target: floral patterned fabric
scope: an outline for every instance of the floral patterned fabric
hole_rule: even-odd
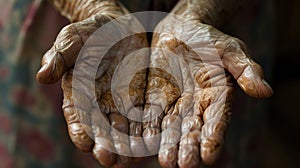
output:
[[[40,85],[35,79],[35,75],[40,65],[41,57],[46,50],[51,46],[59,30],[68,23],[47,2],[43,2],[39,0],[18,0],[4,1],[0,1],[0,37],[1,41],[0,52],[0,149],[0,168],[39,168],[68,167],[99,167],[97,162],[87,154],[82,153],[75,148],[69,139],[61,110],[62,96],[59,82],[55,85]],[[71,161],[76,159],[76,162]]]
[[[88,167],[100,167],[96,161],[88,154],[83,153],[76,149],[68,137],[66,126],[61,110],[62,96],[59,83],[52,85],[40,85],[35,79],[35,74],[40,66],[41,56],[52,44],[59,30],[69,22],[63,18],[46,2],[39,0],[0,0],[0,38],[1,42],[0,51],[0,168],[48,168],[61,167],[65,168]],[[218,167],[235,167],[239,168],[258,167],[260,143],[259,137],[263,132],[265,117],[265,106],[263,101],[248,98],[242,93],[238,91],[233,117],[225,147]],[[243,12],[248,19],[235,20],[237,25],[233,24],[229,27],[231,34],[243,37],[246,42],[250,44],[250,48],[255,48],[253,55],[258,56],[256,60],[260,63],[268,65],[272,57],[270,51],[271,38],[260,41],[257,37],[263,33],[272,34],[265,27],[264,18],[269,17],[271,13],[268,0],[261,2],[255,0],[251,9],[256,9],[254,13],[249,9]],[[122,0],[131,11],[154,10],[160,10],[169,11],[175,1],[168,3],[164,1],[141,1],[137,0],[127,1]],[[143,163],[143,167],[158,167],[157,161],[152,158]],[[264,66],[268,75],[271,67]],[[263,26],[260,32],[256,26]]]

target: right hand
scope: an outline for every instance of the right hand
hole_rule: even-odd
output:
[[[86,18],[77,19],[79,22],[72,23],[63,28],[58,35],[54,44],[46,53],[43,57],[41,70],[37,73],[37,80],[42,83],[50,84],[62,79],[62,87],[64,98],[62,107],[67,125],[70,138],[78,149],[87,152],[92,152],[93,156],[105,167],[129,167],[132,157],[117,155],[125,152],[130,153],[133,151],[143,151],[143,142],[137,142],[134,138],[126,139],[119,137],[118,131],[126,135],[131,135],[137,137],[141,137],[142,131],[142,125],[138,122],[129,120],[118,112],[114,103],[111,92],[111,80],[116,67],[128,54],[135,51],[148,46],[147,40],[145,34],[136,34],[123,39],[115,45],[107,52],[98,68],[95,81],[91,81],[85,76],[76,81],[79,88],[73,88],[73,69],[80,51],[87,40],[95,31],[105,24],[115,19],[128,13],[126,9],[115,1],[99,1],[99,4],[95,6],[94,14]],[[144,103],[144,94],[146,78],[146,71],[138,73],[135,77],[137,82],[129,89],[132,94],[131,97],[135,106],[141,108]],[[97,52],[88,56],[92,59],[83,60],[91,63],[98,58]],[[140,25],[132,16],[129,20],[122,20],[126,23]],[[80,74],[89,75],[88,69],[84,69]],[[98,107],[95,107],[91,102],[98,100]],[[83,106],[75,106],[74,102],[82,102]],[[91,82],[95,82],[95,88],[90,87]],[[109,127],[105,125],[105,121],[111,124]],[[96,99],[90,96],[96,93]],[[91,6],[84,12],[88,13]]]

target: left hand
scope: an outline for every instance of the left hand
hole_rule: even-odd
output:
[[[153,139],[152,136],[162,131],[159,150],[159,161],[162,167],[178,167],[185,168],[198,167],[202,162],[207,165],[211,165],[216,162],[222,148],[231,113],[232,100],[235,80],[248,95],[258,98],[265,98],[272,95],[272,89],[264,80],[262,68],[255,62],[250,57],[245,44],[240,40],[225,34],[210,25],[203,24],[196,20],[184,18],[170,14],[157,26],[153,37],[152,46],[152,54],[150,58],[150,67],[152,67],[149,72],[146,95],[145,118],[155,118],[144,125],[144,139],[148,149],[154,149],[158,147],[153,146],[151,141],[160,139]]]

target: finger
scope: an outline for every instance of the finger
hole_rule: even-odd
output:
[[[139,71],[132,79],[127,73],[135,66],[123,67],[122,64],[124,60],[123,57],[130,53],[147,45],[145,41],[145,37],[141,35],[125,38],[115,45],[109,52],[101,63],[97,75],[97,83],[100,83],[96,87],[96,93],[99,97],[98,102],[100,109],[110,116],[110,122],[115,129],[111,130],[111,136],[114,141],[116,151],[119,155],[117,158],[117,162],[112,166],[117,167],[129,167],[132,159],[130,156],[144,156],[146,150],[141,136],[142,128],[140,122],[136,122],[130,119],[136,119],[137,116],[131,116],[137,114],[133,111],[137,107],[143,107],[144,103],[145,83],[146,71]],[[148,63],[144,60],[139,60],[144,57],[136,59],[134,65]],[[105,84],[110,80],[112,84]],[[127,83],[128,79],[133,82]],[[124,70],[119,74],[120,69]],[[129,121],[125,118],[129,116]],[[131,148],[135,152],[131,153]],[[126,88],[128,88],[129,83],[129,89],[127,92]],[[133,45],[126,46],[131,43]],[[115,67],[119,65],[117,70]],[[118,126],[122,124],[122,128]],[[141,122],[141,119],[136,120]],[[116,59],[112,60],[115,56]],[[129,60],[129,66],[131,63]],[[103,67],[107,65],[107,68]],[[129,99],[126,99],[128,95]],[[128,131],[130,126],[130,132]]]
[[[239,85],[245,92],[251,96],[258,98],[263,98],[271,96],[273,93],[272,89],[269,84],[265,80],[263,75],[263,71],[260,65],[255,62],[250,58],[246,48],[246,46],[243,42],[236,38],[231,37],[227,37],[227,38],[222,45],[226,46],[223,54],[222,61],[226,68],[234,77],[237,81]]]
[[[42,83],[52,83],[56,82],[61,79],[61,78],[66,71],[75,64],[78,54],[80,50],[90,35],[100,26],[110,20],[105,16],[101,15],[101,17],[97,17],[88,19],[80,22],[73,23],[63,28],[58,35],[51,49],[47,51],[43,57],[42,62],[42,67],[38,72],[36,76],[37,80]]]
[[[161,69],[150,68],[148,78],[147,90],[146,95],[146,102],[143,119],[144,123],[143,122],[143,127],[144,131],[143,132],[144,141],[148,150],[152,154],[157,154],[159,148],[160,140],[160,124],[164,115],[164,112],[167,112],[173,103],[177,100],[180,95],[180,90],[174,79],[173,79],[171,75]]]
[[[199,92],[198,96],[195,96],[195,105],[200,114],[203,113],[203,120],[204,124],[202,128],[201,137],[201,157],[205,165],[210,165],[214,164],[219,157],[224,142],[224,138],[228,127],[231,113],[231,107],[233,87],[225,86],[216,86],[214,87],[204,88]]]
[[[230,75],[222,68],[218,65],[212,64],[208,64],[204,62],[197,67],[193,73],[195,77],[195,88],[194,99],[195,103],[194,108],[194,113],[198,116],[203,119],[204,124],[201,130],[201,157],[205,165],[211,165],[215,163],[219,156],[223,144],[225,133],[227,129],[230,118],[231,106],[232,99],[233,93],[233,84]]]
[[[160,34],[158,33],[153,36],[152,46],[151,65],[156,68],[150,68],[148,78],[148,83],[146,101],[150,103],[153,109],[153,106],[164,112],[164,116],[161,127],[162,130],[159,152],[158,156],[159,162],[162,167],[176,167],[178,158],[178,143],[180,139],[181,133],[180,129],[181,125],[181,117],[185,116],[190,110],[192,106],[192,89],[193,91],[191,76],[189,73],[189,69],[181,58],[185,51],[182,47],[182,43],[178,41],[173,37],[173,33],[166,33]]]
[[[113,159],[116,160],[110,160],[109,165],[115,167],[129,167],[131,161],[131,157],[126,157],[131,155],[129,144],[128,133],[128,122],[124,115],[122,116],[115,105],[110,89],[110,86],[106,83],[111,80],[111,71],[113,71],[112,66],[108,66],[110,67],[103,73],[97,73],[96,82],[96,91],[97,100],[101,113],[108,116],[108,120],[110,123],[109,127],[111,127],[108,132],[110,139],[110,144],[108,149],[113,149],[114,155]],[[97,160],[101,160],[101,155],[98,155],[99,159]]]
[[[91,132],[90,121],[90,116],[89,112],[91,108],[91,106],[90,99],[84,94],[82,94],[80,90],[78,90],[72,89],[72,82],[73,72],[74,71],[70,70],[64,76],[62,80],[62,87],[64,98],[63,103],[63,107],[62,107],[66,121],[67,122],[69,135],[71,139],[77,148],[81,150],[86,152],[91,151],[92,145],[93,145],[93,141],[90,136],[91,136]],[[74,99],[78,100],[76,101],[81,101],[86,106],[77,106],[75,107],[74,103]]]
[[[156,135],[160,133],[160,125],[162,118],[169,110],[176,101],[180,96],[180,85],[182,89],[182,83],[177,82],[183,81],[182,76],[180,72],[180,63],[174,53],[164,50],[169,42],[164,40],[169,37],[164,38],[160,36],[162,34],[154,34],[152,45],[154,47],[151,52],[150,61],[150,65],[147,82],[146,101],[144,110],[143,125],[144,130],[143,135],[145,143],[150,154],[157,154],[159,148],[160,142],[160,135]]]
[[[178,155],[178,164],[180,168],[195,168],[199,167],[201,159],[199,156],[200,136],[201,135],[200,131],[190,131],[192,132],[187,132],[182,134],[180,141],[180,143]],[[193,118],[189,118],[192,120],[193,120]]]
[[[142,137],[143,130],[142,125],[142,123],[140,122],[130,121],[129,119],[129,128],[130,144],[130,148],[132,152],[132,156],[137,157],[137,161],[139,157],[143,157],[147,155],[148,154],[144,141]]]
[[[132,152],[132,156],[137,157],[142,157],[147,155],[147,150],[142,137],[143,130],[142,123],[143,113],[143,109],[145,102],[146,82],[146,73],[147,73],[146,69],[142,71],[141,71],[134,76],[129,85],[129,93],[131,100],[133,104],[133,108],[128,110],[128,115],[127,113],[129,124],[129,125],[130,147]]]
[[[79,35],[77,30],[78,24],[70,24],[62,29],[60,33],[58,35],[54,44],[51,48],[51,49],[47,51],[43,57],[42,62],[42,66],[38,73],[37,74],[37,80],[42,83],[53,83],[59,80],[61,77],[66,71],[69,68],[75,63],[77,55],[83,44],[83,43],[80,36]]]
[[[185,59],[189,58],[190,51],[187,45],[173,36],[177,34],[176,33],[167,29],[175,25],[173,24],[167,26],[166,30],[164,30],[162,34],[155,34],[152,46],[156,47],[157,44],[162,50],[155,49],[150,60],[156,61],[154,65],[158,68],[165,70],[167,72],[161,71],[164,73],[158,73],[158,77],[162,76],[166,85],[162,84],[159,86],[163,88],[165,87],[169,89],[165,91],[167,96],[166,100],[170,99],[166,105],[168,111],[164,110],[167,114],[162,121],[162,132],[159,155],[159,161],[162,167],[193,167],[200,164],[199,157],[200,127],[196,130],[194,125],[192,130],[190,131],[187,126],[195,124],[192,117],[193,113],[193,89],[194,91],[193,83],[193,79],[190,73],[190,67],[187,66]],[[194,144],[194,139],[190,140],[191,137],[197,137]],[[181,25],[176,28],[183,30]],[[187,116],[190,121],[185,120]],[[181,119],[184,121],[181,124]],[[199,137],[194,135],[199,134]],[[189,31],[186,28],[185,31]],[[183,38],[189,38],[188,36]],[[160,102],[164,101],[159,100]]]
[[[112,166],[115,167],[129,167],[131,163],[131,157],[127,157],[131,155],[131,151],[130,151],[128,134],[129,130],[128,125],[128,120],[123,116],[119,113],[111,113],[109,117],[109,118],[112,128],[110,133],[114,143],[116,151],[118,155],[116,163]]]
[[[165,168],[171,167],[172,168],[177,166],[178,154],[178,143],[180,139],[181,131],[180,133],[181,123],[181,119],[179,116],[175,115],[168,114],[163,118],[162,125],[162,132],[160,146],[158,158],[160,165]]]
[[[181,131],[182,135],[180,140],[178,156],[178,163],[179,167],[183,168],[192,167],[199,167],[201,162],[200,151],[200,146],[201,128],[203,124],[203,123],[199,114],[193,109],[191,109],[187,115],[183,117],[181,128]]]
[[[160,165],[163,167],[177,167],[177,161],[181,163],[181,165],[185,165],[185,163],[183,163],[185,158],[183,157],[178,153],[179,149],[179,143],[181,135],[181,130],[182,118],[186,118],[185,117],[192,114],[193,101],[192,88],[194,88],[190,85],[191,83],[187,81],[189,81],[188,75],[184,74],[183,75],[183,76],[188,78],[188,79],[183,79],[185,82],[184,87],[184,91],[181,96],[177,101],[173,108],[172,108],[168,111],[166,116],[163,119],[161,129],[162,127],[162,133],[160,146],[159,155],[158,157]],[[187,130],[183,132],[186,134]],[[181,146],[181,147],[183,148],[181,149],[186,148]]]
[[[142,121],[143,117],[143,108],[145,103],[145,99],[146,83],[146,71],[144,70],[137,74],[132,80],[132,81],[129,86],[129,93],[133,107],[132,108],[127,110],[128,111],[127,115],[129,123],[129,136],[130,148],[132,153],[133,159],[133,161],[137,161],[141,159],[141,157],[147,156],[148,152],[145,145],[144,140],[142,136],[143,130],[143,125]]]
[[[121,46],[125,46],[129,43],[134,44],[129,47],[125,48],[130,51],[125,51],[124,55],[128,56],[121,60],[121,61],[113,72],[113,76],[111,84],[111,91],[113,99],[113,102],[117,109],[119,113],[127,117],[129,123],[130,147],[132,152],[132,156],[138,157],[145,156],[147,152],[143,141],[142,134],[142,126],[143,110],[145,102],[145,96],[146,84],[147,72],[148,72],[146,68],[148,65],[149,54],[148,50],[137,50],[138,49],[147,46],[144,35],[140,34],[139,35],[135,35],[129,38],[126,38],[121,41]],[[131,52],[136,50],[135,53]]]
[[[94,136],[95,143],[93,148],[93,152],[92,154],[95,159],[102,165],[106,167],[110,167],[114,165],[116,163],[117,159],[116,151],[114,146],[112,137],[110,135],[110,125],[109,120],[106,115],[102,112],[97,110],[93,110],[91,113],[91,120]]]
[[[100,112],[98,115],[103,119],[99,118],[96,123],[103,128],[98,135],[99,139],[95,134],[95,146],[93,151],[94,155],[101,164],[110,167],[114,166],[118,161],[118,151],[115,146],[113,136],[111,133],[112,131],[111,121],[110,121],[109,117],[111,113],[117,113],[118,111],[114,103],[110,89],[110,85],[107,83],[111,81],[111,74],[113,74],[108,72],[114,71],[110,68],[112,67],[112,62],[101,62],[97,71],[95,85],[95,91]],[[102,118],[105,117],[105,120]],[[108,158],[108,160],[105,159]]]
[[[130,119],[128,119],[129,123],[129,132],[130,144],[130,148],[132,152],[132,156],[135,157],[143,157],[149,154],[147,150],[142,136],[143,130],[143,123],[139,121],[142,121],[142,115],[144,114],[140,114],[140,111],[142,111],[142,107],[140,107],[138,111],[139,112],[134,112],[133,113],[134,109],[132,109],[129,111],[129,115],[133,115],[134,113],[135,117],[134,118],[139,120],[135,121]]]

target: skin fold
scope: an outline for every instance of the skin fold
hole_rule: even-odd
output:
[[[209,165],[214,164],[217,160],[223,145],[226,132],[230,119],[233,94],[233,87],[235,80],[238,84],[248,95],[258,98],[264,98],[272,95],[272,88],[264,81],[262,68],[249,57],[246,45],[240,40],[216,30],[237,10],[241,7],[244,1],[224,0],[180,0],[170,14],[158,24],[153,35],[151,46],[151,54],[126,63],[133,68],[139,64],[151,67],[136,72],[129,83],[128,90],[120,88],[114,88],[113,79],[113,74],[119,71],[117,66],[132,53],[148,46],[147,38],[145,33],[138,33],[124,38],[112,46],[108,51],[97,68],[95,78],[88,78],[89,67],[84,68],[79,74],[79,78],[74,78],[74,66],[79,52],[90,36],[98,29],[114,19],[129,13],[117,0],[49,0],[60,12],[72,22],[61,30],[52,47],[43,55],[42,66],[36,77],[39,82],[48,84],[57,82],[62,78],[62,87],[64,98],[62,107],[68,128],[69,136],[77,148],[85,152],[90,152],[104,167],[130,167],[133,161],[133,156],[144,156],[158,154],[158,160],[162,167],[179,167],[183,168],[198,167],[202,163]],[[89,56],[85,61],[92,63],[97,60],[98,54],[91,51]],[[126,75],[121,75],[117,86],[125,86]],[[135,23],[139,25],[135,19],[131,18],[123,23]],[[81,87],[73,88],[72,82],[76,82]],[[129,94],[130,100],[123,100],[122,97]],[[85,105],[75,107],[75,101]],[[92,103],[96,101],[97,107]],[[139,118],[135,121],[132,117]],[[92,97],[95,93],[96,98]]]

